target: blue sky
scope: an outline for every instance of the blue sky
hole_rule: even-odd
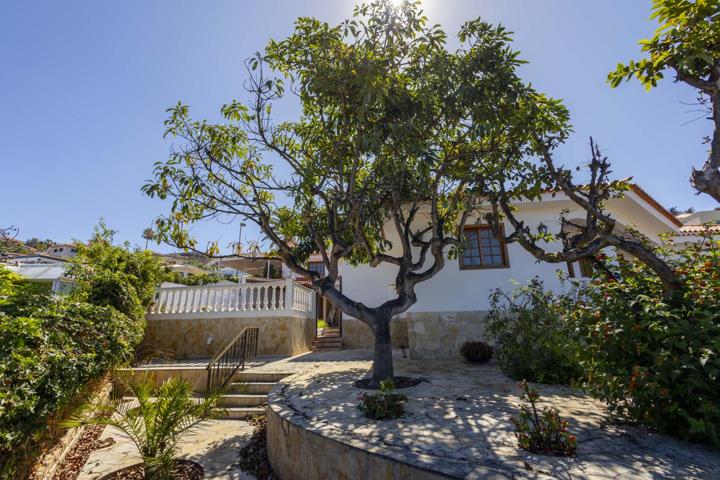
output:
[[[242,98],[243,60],[262,48],[269,39],[287,36],[297,16],[314,16],[334,24],[351,15],[354,0],[273,1],[213,0],[33,1],[7,0],[0,5],[0,226],[17,225],[22,239],[34,236],[58,240],[87,239],[100,216],[118,232],[118,239],[141,245],[140,233],[165,206],[140,194],[140,186],[150,177],[154,161],[166,159],[170,143],[162,138],[165,109],[180,100],[190,105],[195,116],[215,119],[220,106],[234,98]],[[668,81],[649,94],[636,82],[611,90],[604,79],[617,62],[638,56],[637,40],[650,34],[656,25],[648,20],[651,0],[584,2],[573,0],[424,0],[424,9],[431,22],[441,24],[452,39],[462,21],[479,16],[491,22],[501,22],[515,32],[515,46],[531,64],[522,67],[522,77],[550,95],[563,99],[571,111],[575,134],[557,153],[567,165],[588,160],[587,139],[591,134],[610,157],[617,177],[631,176],[665,206],[715,208],[710,197],[696,196],[688,183],[691,166],[701,166],[706,154],[700,139],[711,132],[709,121],[694,120],[692,89]],[[237,237],[236,225],[204,224],[193,231],[202,241],[218,239],[225,245]],[[243,233],[244,240],[258,238],[250,227]]]

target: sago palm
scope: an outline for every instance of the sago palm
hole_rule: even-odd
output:
[[[120,398],[91,404],[79,415],[66,422],[66,426],[93,425],[102,425],[115,427],[127,434],[135,444],[142,455],[146,479],[159,480],[172,479],[179,443],[183,435],[203,420],[217,416],[219,412],[216,406],[220,393],[213,393],[201,398],[193,397],[191,385],[186,380],[172,378],[167,380],[157,387],[150,381],[132,382],[125,385],[133,398]]]

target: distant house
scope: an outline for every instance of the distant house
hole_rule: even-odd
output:
[[[1,262],[7,265],[18,265],[41,264],[63,264],[67,262],[66,259],[55,256],[44,254],[34,253],[32,254],[11,254],[0,258],[0,262]]]
[[[70,292],[74,288],[74,283],[73,279],[66,276],[67,263],[63,262],[55,262],[53,263],[22,263],[15,265],[8,265],[5,267],[16,273],[28,281],[34,283],[45,284],[53,292],[62,294]]]
[[[700,211],[689,213],[683,213],[676,216],[682,224],[679,228],[679,232],[675,233],[673,240],[675,244],[680,245],[700,242],[704,237],[709,235],[715,237],[720,236],[720,209],[706,211]]]
[[[68,243],[60,243],[58,244],[54,244],[46,249],[45,253],[52,256],[62,258],[70,258],[74,257],[77,253],[77,245]]]
[[[178,263],[173,263],[165,266],[171,271],[178,273],[184,277],[193,276],[201,276],[209,273],[205,270],[196,266]]]

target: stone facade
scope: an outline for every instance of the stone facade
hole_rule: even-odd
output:
[[[409,349],[409,358],[424,359],[451,359],[460,357],[459,349],[463,342],[477,340],[488,340],[485,336],[485,317],[488,312],[480,311],[462,311],[458,312],[409,312],[391,322],[391,331],[392,343],[395,348],[405,347]],[[365,324],[358,320],[346,317],[343,321],[343,340],[345,348],[354,349],[373,349],[373,337],[371,329]]]
[[[486,325],[485,318],[488,312],[478,311],[461,311],[457,312],[407,312],[407,320],[410,358],[421,359],[445,359],[460,358],[460,346],[467,341],[488,340],[485,336]]]
[[[352,318],[344,318],[342,326],[343,330],[343,342],[344,348],[351,349],[372,349],[374,345],[374,339],[372,331],[366,324],[359,320]],[[398,318],[391,321],[391,340],[394,348],[409,347],[407,322],[405,318]]]
[[[255,326],[259,327],[258,355],[296,355],[309,351],[316,334],[315,320],[303,317],[283,316],[282,317],[238,318],[148,319],[144,343],[150,348],[171,352],[176,359],[210,358],[245,327]]]

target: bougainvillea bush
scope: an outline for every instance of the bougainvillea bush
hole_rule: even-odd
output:
[[[585,289],[585,298],[568,311],[587,347],[580,351],[579,361],[586,374],[586,388],[595,396],[607,402],[612,411],[679,437],[720,446],[720,243],[706,239],[703,244],[675,251],[664,249],[657,251],[671,264],[682,280],[682,289],[674,297],[663,293],[659,279],[643,263],[618,259],[609,260]]]

